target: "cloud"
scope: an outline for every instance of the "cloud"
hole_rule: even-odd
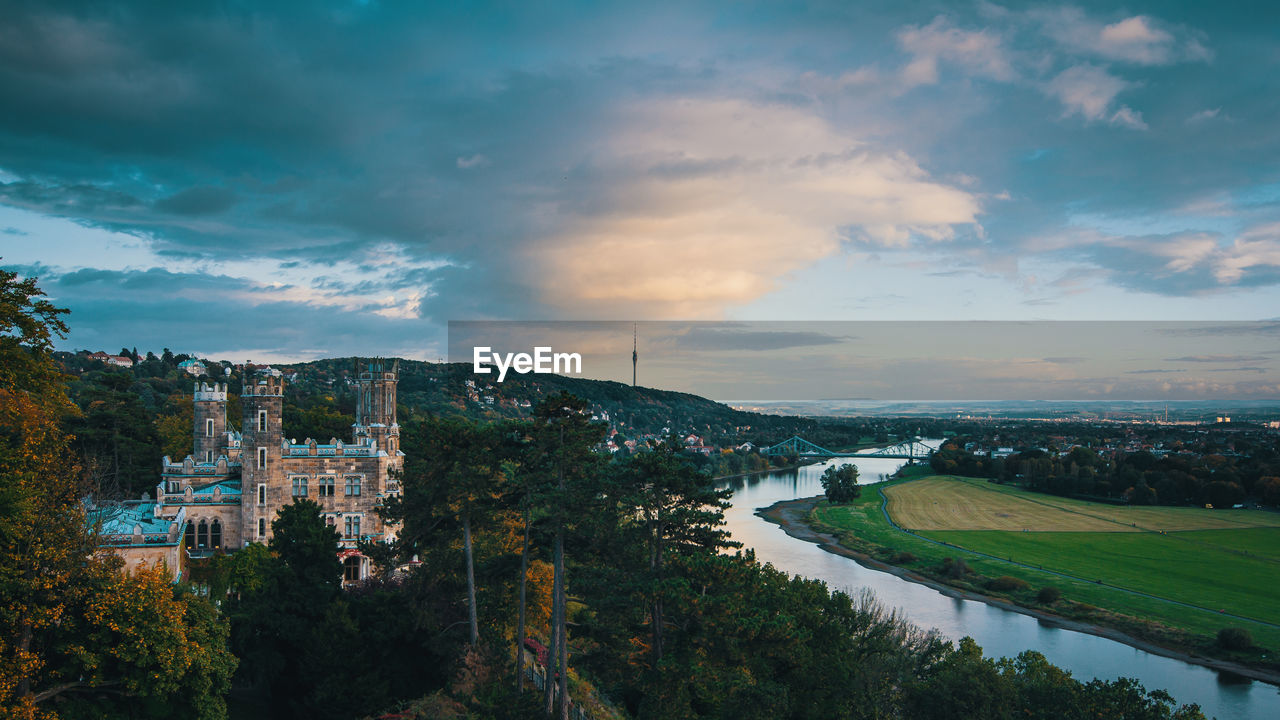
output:
[[[1066,115],[1080,114],[1088,122],[1103,122],[1139,130],[1148,129],[1140,113],[1124,105],[1113,109],[1116,97],[1132,84],[1113,75],[1103,68],[1087,64],[1066,68],[1045,85],[1045,92],[1060,101],[1064,106]]]
[[[1041,21],[1044,32],[1069,51],[1095,56],[1106,60],[1151,66],[1169,65],[1179,62],[1208,62],[1214,55],[1202,44],[1199,33],[1169,26],[1149,16],[1137,15],[1108,24],[1086,16],[1080,9],[1070,7],[1053,10],[1032,11],[1031,15]]]
[[[1195,355],[1170,358],[1166,358],[1166,361],[1177,362],[1210,363],[1231,363],[1254,362],[1266,361],[1268,359],[1264,357],[1233,355]]]
[[[227,210],[234,204],[235,198],[234,194],[223,188],[198,186],[185,189],[173,195],[159,199],[154,203],[157,210],[174,214],[194,216],[216,214]]]
[[[1219,233],[1194,231],[1144,235],[1107,234],[1092,228],[1075,228],[1036,238],[1028,244],[1027,250],[1077,259],[1086,259],[1105,270],[1109,280],[1124,287],[1167,295],[1193,295],[1236,288],[1272,285],[1280,282],[1280,223],[1264,223],[1241,231],[1232,238],[1225,238]]]
[[[157,350],[166,347],[233,359],[264,356],[264,347],[276,358],[309,358],[368,353],[373,346],[388,353],[422,357],[433,342],[428,324],[415,315],[397,314],[395,306],[366,298],[363,307],[351,308],[335,297],[327,305],[299,286],[262,284],[236,277],[193,272],[177,273],[156,269],[142,271],[86,269],[59,274],[46,267],[18,267],[20,271],[40,278],[40,284],[56,305],[71,307],[69,347],[89,349],[127,345]]]
[[[900,73],[900,80],[907,87],[938,83],[938,66],[940,61],[959,67],[968,74],[1007,82],[1017,77],[999,35],[987,29],[976,31],[963,30],[954,26],[943,16],[937,16],[928,26],[908,26],[897,33],[898,44],[913,57]]]
[[[766,351],[843,344],[855,338],[812,331],[792,331],[740,329],[698,325],[693,326],[686,332],[675,335],[673,344],[676,349],[684,351]]]
[[[456,161],[457,167],[461,169],[481,168],[486,167],[492,164],[490,160],[485,155],[476,153],[470,156],[464,157],[459,156]]]
[[[786,105],[767,105],[727,99],[675,98],[638,103],[621,109],[621,121],[603,144],[592,148],[590,174],[608,179],[609,192],[558,211],[564,227],[533,244],[524,262],[561,312],[610,312],[610,308],[639,307],[657,317],[688,317],[754,299],[774,289],[788,273],[838,253],[842,240],[901,248],[914,241],[937,242],[953,238],[959,226],[975,226],[982,208],[976,195],[937,181],[906,154],[879,151],[812,114]]]
[[[1202,110],[1195,113],[1187,118],[1186,123],[1191,124],[1206,122],[1218,117],[1222,108],[1211,108]]]

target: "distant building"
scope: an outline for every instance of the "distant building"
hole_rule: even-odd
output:
[[[206,374],[206,368],[204,364],[197,360],[193,359],[187,359],[178,364],[179,369],[191,375],[198,377]]]
[[[127,368],[131,368],[134,364],[132,357],[111,355],[100,351],[89,354],[90,359],[102,362],[114,366]]]

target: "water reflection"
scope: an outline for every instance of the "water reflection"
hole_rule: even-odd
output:
[[[788,572],[824,580],[831,588],[853,593],[868,587],[888,606],[902,608],[908,618],[924,628],[935,628],[951,639],[972,635],[990,656],[1013,656],[1025,649],[1035,649],[1079,679],[1135,677],[1149,689],[1166,688],[1182,703],[1199,703],[1207,716],[1224,719],[1280,717],[1280,692],[1273,686],[1237,676],[1225,679],[1223,673],[1152,654],[1107,639],[1054,627],[1036,618],[973,601],[949,597],[927,587],[890,574],[868,569],[849,559],[823,551],[818,546],[789,537],[782,530],[753,513],[780,500],[821,495],[820,476],[829,463],[728,481],[735,491],[726,518],[733,538],[756,550],[757,558]],[[861,477],[874,479],[897,470],[898,460],[857,460]]]

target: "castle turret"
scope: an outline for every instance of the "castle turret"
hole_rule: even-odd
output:
[[[281,446],[283,435],[282,426],[283,379],[278,373],[267,371],[246,379],[241,397],[243,408],[241,469],[242,473],[242,534],[246,541],[266,542],[269,536],[271,522],[280,508],[291,501],[285,479]]]
[[[227,388],[225,384],[197,382],[194,388],[194,444],[193,459],[199,463],[213,463],[224,452],[223,447],[225,443]]]
[[[357,362],[357,375],[358,379],[356,421],[354,428],[354,439],[358,442],[367,437],[374,439],[378,448],[394,456],[398,448],[399,428],[396,417],[396,399],[398,376],[398,361],[388,362],[380,358],[365,364],[362,369]]]

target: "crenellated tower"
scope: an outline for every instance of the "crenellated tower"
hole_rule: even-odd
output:
[[[284,461],[281,450],[283,435],[282,425],[283,379],[277,371],[266,371],[246,379],[241,396],[244,414],[241,432],[242,436],[241,448],[242,496],[241,512],[243,537],[248,541],[266,542],[270,534],[270,525],[279,509],[291,501],[284,477]]]
[[[373,359],[361,366],[357,359],[356,368],[358,381],[356,419],[353,431],[354,439],[357,443],[366,438],[372,438],[380,449],[393,456],[399,448],[399,429],[396,414],[398,371],[398,360],[389,362],[384,359]]]
[[[193,399],[194,421],[194,444],[193,459],[198,463],[213,463],[225,450],[227,388],[226,384],[197,382],[194,387]]]

